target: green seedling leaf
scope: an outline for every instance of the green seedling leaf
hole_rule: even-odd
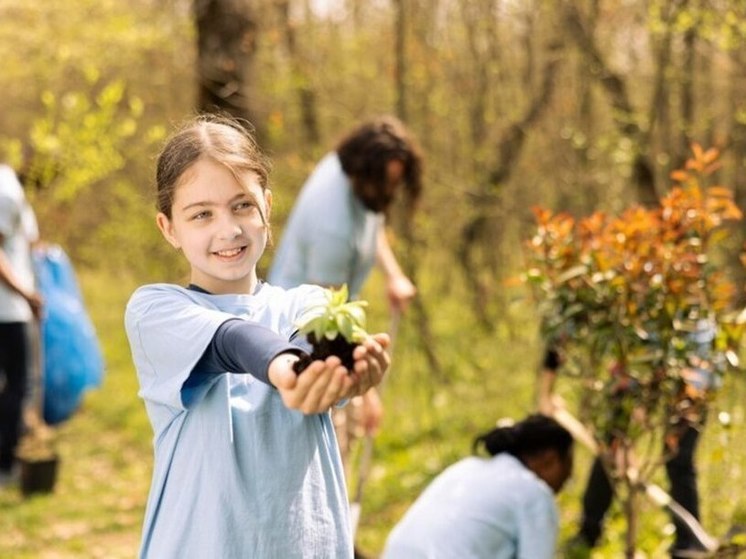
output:
[[[324,294],[326,303],[312,306],[306,311],[296,323],[300,332],[307,335],[311,333],[320,341],[323,337],[331,341],[341,334],[349,343],[359,343],[367,337],[366,326],[366,301],[348,301],[349,292],[346,283],[338,289],[326,289]]]

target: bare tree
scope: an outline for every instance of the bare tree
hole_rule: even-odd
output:
[[[408,116],[407,105],[407,93],[405,80],[407,73],[406,38],[407,32],[407,12],[404,0],[393,0],[395,11],[395,77],[396,99],[396,112],[400,119],[406,121]]]
[[[589,29],[576,5],[569,1],[564,3],[564,22],[569,35],[575,42],[580,51],[586,58],[590,67],[595,69],[595,74],[611,102],[614,120],[621,135],[629,139],[634,147],[633,172],[633,180],[637,190],[637,197],[641,203],[651,206],[657,203],[658,194],[656,189],[654,167],[649,154],[649,130],[643,129],[638,121],[639,117],[630,99],[627,84],[622,75],[613,71],[597,45],[591,29]]]
[[[500,205],[500,189],[511,177],[530,131],[540,120],[550,106],[555,90],[555,83],[560,62],[560,56],[563,46],[559,40],[551,39],[545,49],[546,62],[542,70],[540,84],[530,99],[522,117],[512,123],[505,129],[493,151],[494,162],[492,168],[486,172],[480,190],[471,194],[475,212],[462,228],[457,254],[473,297],[473,309],[483,326],[489,327],[493,322],[488,312],[490,295],[497,272],[495,257],[495,238],[499,238],[500,220],[494,219],[494,209]]]
[[[317,97],[311,83],[309,65],[303,60],[302,51],[298,45],[298,40],[295,26],[291,20],[289,0],[277,0],[276,4],[285,39],[285,43],[290,60],[291,70],[300,108],[302,125],[306,138],[310,144],[317,145],[320,141],[319,121],[317,107]]]
[[[255,77],[254,62],[257,45],[257,33],[258,27],[251,4],[245,0],[195,0],[193,5],[197,34],[198,57],[197,62],[198,95],[197,108],[200,112],[220,111],[248,121],[255,127],[258,135],[262,136],[264,127],[257,109],[256,97],[253,93]]]
[[[742,45],[731,53],[731,69],[728,97],[730,108],[729,114],[731,115],[730,128],[729,148],[731,152],[731,160],[735,162],[743,162],[746,158],[746,124],[743,118],[738,118],[746,109],[742,93],[746,77],[746,45]],[[732,173],[736,202],[742,210],[746,210],[746,179],[743,172],[737,168],[743,165],[734,165],[735,169]],[[737,284],[746,285],[746,272],[742,266],[738,265],[731,266],[735,272]],[[742,227],[734,233],[738,244],[746,248],[746,236]],[[741,290],[738,302],[741,306],[746,305],[746,290]]]
[[[694,94],[695,60],[695,49],[697,37],[697,29],[692,25],[684,32],[683,45],[682,77],[680,88],[680,114],[682,134],[680,136],[679,149],[676,164],[683,162],[689,152],[692,140],[695,112]],[[684,5],[688,4],[685,0]]]
[[[402,121],[406,122],[408,114],[407,97],[407,82],[408,60],[406,47],[408,6],[406,0],[393,0],[395,11],[395,43],[394,48],[395,68],[396,114]],[[433,337],[430,326],[432,322],[422,294],[413,300],[413,314],[422,348],[434,377],[442,381],[446,381],[440,361],[434,348]],[[422,246],[417,242],[412,220],[403,215],[397,221],[397,228],[401,229],[405,243],[406,258],[402,260],[407,274],[416,283],[420,267],[418,255]]]

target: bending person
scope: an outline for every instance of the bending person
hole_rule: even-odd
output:
[[[394,117],[382,116],[362,123],[349,132],[333,151],[321,160],[303,186],[289,216],[268,275],[269,282],[280,287],[291,288],[303,284],[314,284],[336,288],[347,283],[351,299],[357,298],[375,264],[382,272],[386,281],[387,295],[392,312],[403,312],[416,293],[416,288],[400,267],[387,239],[384,218],[394,202],[401,194],[408,210],[413,211],[421,191],[422,157],[419,146],[404,125]],[[383,410],[375,388],[343,410],[335,411],[335,428],[345,464],[351,441],[364,433],[373,434],[379,426]]]
[[[571,434],[555,420],[537,413],[512,426],[498,427],[476,438],[473,445],[476,452],[481,446],[488,452],[489,458],[474,456],[465,458],[448,468],[433,480],[411,507],[389,535],[382,559],[434,559],[487,558],[550,559],[554,557],[558,528],[558,514],[554,498],[571,474],[573,440]]]

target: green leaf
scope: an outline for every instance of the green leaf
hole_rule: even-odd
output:
[[[365,331],[366,315],[364,308],[368,305],[366,301],[347,301],[348,293],[346,284],[338,289],[326,289],[324,293],[325,303],[312,306],[307,309],[295,323],[301,333],[307,334],[313,332],[317,340],[324,338],[331,340],[335,338],[340,334],[350,342],[360,342],[368,335]]]
[[[346,340],[351,340],[353,335],[353,322],[348,315],[342,314],[338,315],[336,320],[339,331]]]

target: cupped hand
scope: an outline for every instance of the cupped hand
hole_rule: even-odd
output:
[[[325,412],[333,405],[341,400],[350,396],[354,391],[354,381],[350,376],[338,357],[333,356],[323,360],[314,360],[300,373],[296,373],[292,368],[292,364],[296,359],[288,359],[286,366],[273,368],[270,372],[270,380],[278,391],[285,405],[291,409],[296,409],[306,414],[313,414]]]
[[[306,414],[322,413],[342,400],[363,394],[381,382],[390,364],[390,358],[385,349],[391,344],[387,333],[370,336],[357,347],[353,353],[354,363],[353,370],[349,371],[341,364],[341,360],[335,356],[313,361],[301,373],[296,373],[292,366],[299,357],[289,354],[284,354],[276,358],[270,365],[269,380],[278,391],[285,405],[291,409],[296,409]]]
[[[353,354],[354,362],[353,370],[349,374],[355,382],[355,395],[363,394],[371,388],[381,383],[390,365],[390,357],[386,350],[390,344],[390,336],[383,332],[369,337],[356,348]]]

